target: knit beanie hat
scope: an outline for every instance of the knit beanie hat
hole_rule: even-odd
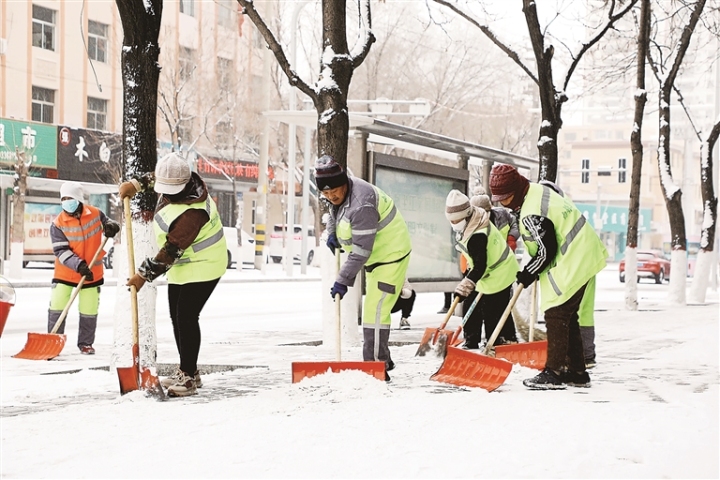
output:
[[[472,209],[468,197],[464,194],[454,188],[449,193],[446,199],[446,203],[445,216],[450,222],[462,220],[470,216]]]
[[[181,192],[191,177],[191,171],[187,161],[174,152],[163,157],[157,162],[155,170],[155,191],[162,194],[172,195]]]
[[[80,183],[76,182],[69,181],[62,184],[60,190],[60,199],[67,197],[72,198],[76,200],[81,203],[84,203],[84,194],[83,189]]]
[[[491,210],[492,206],[489,196],[484,194],[479,194],[473,196],[470,200],[470,204],[475,207],[477,207],[489,212]]]
[[[346,173],[340,164],[336,162],[334,158],[328,155],[324,155],[316,160],[315,167],[315,177],[318,190],[331,190],[346,184],[348,183],[348,178]]]
[[[492,201],[497,202],[505,199],[513,195],[518,199],[524,194],[529,182],[526,178],[521,175],[515,167],[505,164],[501,164],[493,167],[490,174],[490,189],[492,193]]]

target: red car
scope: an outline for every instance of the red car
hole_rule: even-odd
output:
[[[664,280],[669,279],[671,262],[664,257],[662,252],[653,250],[643,251],[637,250],[637,269],[638,281],[642,278],[653,278],[657,284],[661,284]],[[619,278],[620,282],[625,282],[625,260],[623,259],[619,264]]]

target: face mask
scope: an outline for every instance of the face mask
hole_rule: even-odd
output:
[[[78,200],[74,199],[69,199],[71,200],[66,200],[62,201],[61,206],[62,204],[62,209],[68,213],[74,213],[77,209],[79,205],[79,204]]]
[[[467,224],[467,219],[464,219],[458,223],[452,224],[452,229],[456,232],[462,232],[465,228]]]

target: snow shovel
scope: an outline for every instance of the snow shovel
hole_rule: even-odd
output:
[[[138,312],[137,291],[135,286],[130,286],[131,298],[132,332],[133,345],[132,350],[133,365],[129,367],[117,367],[117,371],[122,395],[141,388],[148,396],[152,396],[159,400],[164,400],[165,396],[158,377],[148,368],[139,365],[139,329]],[[133,241],[130,204],[130,197],[124,197],[124,211],[128,259],[128,270],[131,274],[135,272],[134,245]]]
[[[500,345],[495,348],[496,358],[502,358],[519,365],[526,367],[540,370],[544,369],[547,358],[547,340],[537,341],[533,341],[534,333],[534,326],[536,322],[537,312],[537,281],[533,283],[532,293],[531,308],[528,342],[509,345]]]
[[[501,318],[486,345],[482,355],[455,347],[448,347],[448,353],[440,369],[429,379],[458,386],[480,387],[490,392],[502,385],[512,370],[512,363],[502,359],[494,358],[489,355],[493,345],[506,321],[523,288],[520,284],[503,313]]]
[[[49,360],[58,356],[63,350],[66,340],[66,335],[57,333],[64,321],[75,299],[85,283],[86,277],[82,276],[76,287],[73,290],[69,300],[50,333],[28,333],[28,339],[24,348],[13,357],[17,358],[35,360]],[[92,268],[108,240],[106,236],[89,263]]]
[[[467,312],[466,312],[464,316],[461,324],[456,330],[453,334],[448,343],[449,346],[458,346],[462,341],[460,336],[467,321],[479,302],[479,301],[483,294],[480,291],[476,296]]]
[[[336,362],[292,362],[291,366],[292,374],[292,383],[297,383],[304,379],[331,371],[335,373],[346,370],[360,370],[380,380],[385,381],[385,361],[355,361],[345,362],[341,361],[341,298],[339,294],[335,294],[336,326]],[[337,267],[338,273],[340,269],[340,251],[336,249]]]
[[[453,337],[454,331],[444,329],[460,301],[460,297],[456,296],[441,325],[437,328],[426,328],[415,356],[425,356],[431,349],[435,349],[437,356],[444,356],[446,352],[446,348],[448,339]]]

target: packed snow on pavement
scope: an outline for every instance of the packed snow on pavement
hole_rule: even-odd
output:
[[[660,478],[715,478],[719,477],[718,366],[718,294],[710,291],[705,305],[673,306],[667,302],[668,285],[639,284],[639,311],[626,311],[616,266],[610,266],[598,276],[596,325],[598,364],[591,372],[592,387],[552,391],[528,391],[521,382],[538,371],[515,366],[504,384],[494,392],[449,386],[428,380],[441,363],[439,357],[414,357],[423,330],[441,323],[442,293],[423,293],[418,296],[409,331],[392,330],[391,349],[396,366],[389,384],[355,371],[321,375],[291,384],[290,362],[334,360],[334,351],[321,345],[321,284],[317,270],[291,281],[275,270],[276,281],[231,283],[232,278],[251,277],[257,272],[230,270],[206,306],[201,319],[203,340],[199,363],[208,366],[229,366],[227,371],[203,375],[204,386],[196,396],[157,402],[136,391],[121,397],[116,373],[108,368],[113,339],[113,310],[118,287],[103,286],[95,356],[80,355],[76,348],[77,308],[71,310],[66,331],[68,338],[63,354],[51,361],[33,361],[11,358],[24,346],[28,332],[45,332],[50,288],[19,288],[0,343],[2,366],[2,478],[452,478],[461,477]],[[166,302],[166,289],[160,286],[157,298],[158,363],[172,364],[178,362]],[[343,348],[343,360],[361,359],[359,345]],[[397,327],[400,314],[393,314],[393,327]],[[457,326],[461,320],[454,316],[449,326]]]

